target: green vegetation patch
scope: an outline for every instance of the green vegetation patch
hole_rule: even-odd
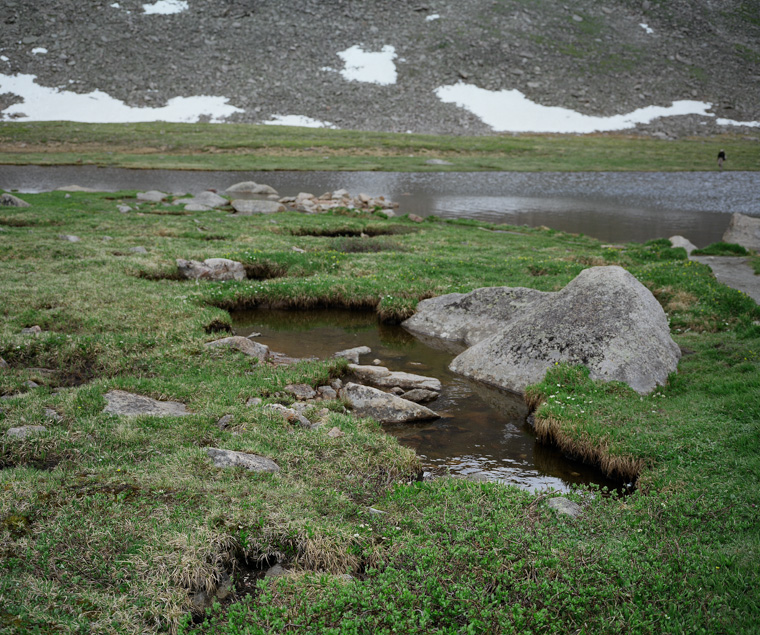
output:
[[[692,252],[695,255],[732,256],[747,256],[749,253],[745,247],[734,243],[726,243],[721,241],[700,249],[697,249]]]
[[[52,193],[23,196],[33,207],[6,211],[0,251],[0,355],[9,365],[0,375],[0,631],[107,633],[569,633],[753,633],[758,612],[760,429],[760,310],[746,295],[717,283],[709,270],[663,240],[609,247],[587,236],[515,226],[506,234],[486,223],[329,214],[313,216],[291,213],[233,218],[223,210],[169,216],[157,205],[121,215],[115,206],[135,194]],[[558,291],[587,266],[622,265],[652,290],[665,309],[684,358],[667,385],[643,397],[622,384],[591,382],[585,369],[558,365],[526,395],[535,407],[536,435],[635,483],[635,492],[625,497],[582,488],[568,494],[583,510],[577,519],[560,516],[546,504],[556,493],[532,493],[499,484],[448,479],[417,483],[421,461],[371,420],[355,418],[339,401],[326,402],[325,426],[315,432],[290,423],[247,401],[284,402],[283,387],[299,382],[318,387],[344,374],[345,360],[306,361],[283,367],[253,360],[234,350],[207,350],[205,343],[227,334],[231,320],[226,309],[262,306],[372,308],[381,320],[398,321],[411,314],[421,298],[499,284]],[[188,281],[176,276],[176,258],[199,259],[227,256],[274,275],[234,282]],[[129,418],[103,413],[106,392],[115,389],[185,404],[191,414],[179,418],[147,416]],[[205,453],[208,446],[260,454],[276,461],[281,471],[272,474],[214,468]],[[44,425],[44,432],[23,438],[5,436],[9,427]],[[198,598],[212,596],[230,577],[232,590],[205,610]],[[280,579],[258,579],[277,560],[292,573]],[[77,235],[80,242],[63,241],[60,234]],[[42,333],[21,333],[36,324]],[[326,435],[335,426],[344,436]]]

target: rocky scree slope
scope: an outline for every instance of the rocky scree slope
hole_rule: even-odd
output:
[[[174,96],[223,95],[245,112],[234,114],[229,121],[263,122],[275,115],[299,115],[330,122],[341,128],[483,135],[493,130],[465,109],[439,101],[434,92],[438,87],[463,82],[490,90],[517,89],[541,105],[561,106],[592,115],[620,114],[648,105],[668,105],[675,100],[692,99],[714,103],[715,116],[744,121],[760,121],[760,2],[753,0],[580,0],[564,3],[548,0],[423,0],[419,2],[340,0],[187,0],[189,9],[173,15],[144,14],[144,0],[120,0],[116,8],[110,0],[0,0],[0,53],[9,59],[0,63],[0,74],[36,74],[39,84],[85,93],[98,89],[133,106],[160,106]],[[348,81],[339,72],[344,65],[337,53],[355,45],[372,52],[393,45],[396,55],[397,82],[390,85]],[[681,116],[638,127],[640,132],[661,136],[727,131],[708,117]],[[0,96],[0,111],[19,99],[8,93]],[[45,48],[46,54],[33,53],[34,48]]]

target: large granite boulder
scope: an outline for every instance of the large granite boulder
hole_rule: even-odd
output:
[[[503,326],[497,334],[478,343],[455,358],[450,365],[451,370],[476,380],[519,393],[527,386],[542,381],[549,367],[560,362],[586,365],[593,379],[624,382],[641,394],[649,393],[657,386],[665,383],[669,373],[675,371],[680,357],[680,349],[671,338],[666,314],[648,289],[620,266],[590,268],[583,271],[561,291],[547,295],[529,306]]]
[[[752,217],[737,213],[733,213],[729,225],[722,238],[723,242],[738,244],[748,249],[760,251],[760,218]]]
[[[242,263],[224,258],[210,258],[202,262],[193,260],[177,259],[176,263],[180,274],[187,279],[216,281],[235,280],[242,280],[246,279],[246,272]]]
[[[425,407],[385,392],[378,389],[349,382],[340,390],[340,395],[353,409],[357,415],[372,418],[382,423],[400,423],[430,420],[440,418],[440,415]]]
[[[401,324],[404,328],[415,334],[453,342],[461,342],[468,346],[472,345],[499,332],[505,323],[522,312],[533,303],[549,294],[533,289],[518,287],[487,287],[477,289],[467,294],[453,293],[421,301],[418,305],[416,313]]]

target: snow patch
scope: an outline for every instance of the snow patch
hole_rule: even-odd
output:
[[[4,55],[0,55],[0,60],[5,62],[9,62],[9,58],[8,57]]]
[[[455,104],[473,113],[497,132],[574,133],[584,133],[614,131],[633,127],[640,123],[645,124],[661,117],[693,114],[707,116],[714,116],[706,111],[713,107],[710,103],[686,100],[673,102],[670,107],[648,106],[629,113],[607,117],[586,115],[566,108],[545,106],[530,101],[518,90],[491,91],[461,82],[453,85],[439,87],[435,92],[441,101]]]
[[[650,28],[647,24],[643,23],[640,23],[639,26],[645,30],[647,34],[653,34],[654,32],[654,30]]]
[[[356,45],[337,54],[344,62],[345,68],[339,72],[346,80],[373,83],[381,85],[391,85],[396,83],[397,75],[396,68],[393,60],[396,58],[395,47],[388,45],[384,46],[380,52],[365,52],[360,46]]]
[[[152,4],[142,4],[144,14],[153,14],[168,15],[180,13],[189,9],[188,1],[184,0],[158,0]]]
[[[47,48],[41,47],[37,47],[31,50],[32,55],[33,54],[47,54],[48,52]]]
[[[322,128],[339,129],[334,124],[314,119],[309,117],[297,115],[273,115],[271,120],[261,122],[266,125],[271,125],[292,126],[314,128]]]
[[[120,8],[120,4],[117,2],[112,2],[114,3],[110,4],[110,7],[115,8]]]
[[[36,75],[0,75],[0,93],[7,92],[21,97],[24,102],[11,105],[0,113],[0,120],[7,116],[19,121],[69,121],[91,123],[127,123],[157,121],[176,122],[196,122],[203,117],[209,117],[212,122],[218,122],[235,113],[243,110],[228,104],[228,98],[215,96],[176,97],[169,100],[165,106],[156,108],[143,108],[131,107],[99,90],[84,94],[42,86],[36,83]]]
[[[432,14],[427,16],[426,16],[425,20],[429,22],[429,21],[433,21],[441,18],[439,14]]]
[[[723,118],[719,118],[715,120],[717,124],[723,126],[737,126],[756,127],[760,127],[760,122],[749,122],[733,120]]]

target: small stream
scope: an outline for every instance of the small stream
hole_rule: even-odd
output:
[[[554,448],[538,444],[526,419],[527,407],[521,399],[470,381],[447,370],[453,354],[427,346],[399,326],[380,324],[374,313],[337,310],[288,311],[260,310],[233,313],[235,333],[245,336],[255,332],[262,334],[255,340],[289,356],[329,358],[337,351],[367,345],[373,351],[359,360],[363,364],[371,364],[376,358],[387,368],[438,378],[444,386],[437,400],[426,405],[441,415],[441,419],[426,423],[383,426],[386,431],[417,452],[427,470],[440,471],[442,467],[457,475],[502,481],[532,490],[551,488],[566,491],[571,485],[593,483],[613,489],[620,488],[620,483],[609,480],[598,470],[570,459]]]

